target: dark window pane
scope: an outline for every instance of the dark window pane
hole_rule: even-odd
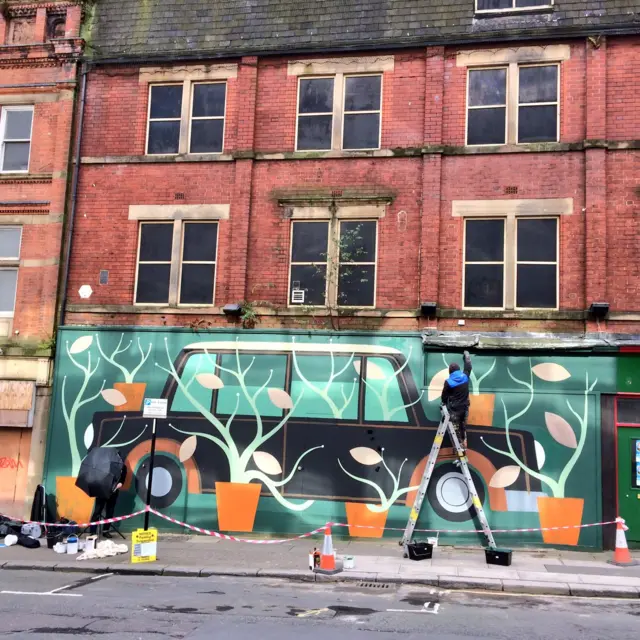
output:
[[[29,142],[6,142],[4,145],[4,155],[2,169],[5,171],[26,171],[28,168],[30,144]]]
[[[213,84],[195,84],[194,89],[192,115],[195,117],[201,117],[224,116],[225,108],[226,84],[222,83],[217,83]]]
[[[321,306],[325,305],[326,287],[326,265],[292,265],[291,270],[291,290],[298,288],[305,290],[305,299],[303,304],[308,305]]]
[[[556,64],[549,66],[519,67],[519,103],[554,102],[557,100],[557,94],[558,68]]]
[[[6,116],[5,140],[27,140],[31,138],[31,126],[33,114],[32,110],[9,110],[5,112]]]
[[[503,106],[498,108],[494,108],[472,109],[468,110],[468,121],[467,144],[471,145],[482,144],[504,144],[506,140],[505,121],[506,110]]]
[[[517,252],[517,261],[552,262],[556,261],[557,227],[557,219],[522,219],[518,221]]]
[[[466,307],[490,307],[499,308],[503,306],[503,265],[466,265],[465,270],[465,301],[464,303]]]
[[[168,303],[169,290],[170,264],[139,264],[138,269],[138,274],[136,298],[136,303]]]
[[[551,5],[552,0],[516,0],[516,7],[519,8]]]
[[[298,118],[298,142],[297,146],[298,150],[326,150],[331,149],[332,137],[332,115],[327,116],[307,116]]]
[[[477,0],[477,8],[479,11],[488,10],[509,9],[512,8],[512,0]]]
[[[376,258],[376,232],[377,222],[370,222],[355,221],[351,222],[341,222],[340,227],[340,260],[354,262],[374,262]]]
[[[168,85],[166,86],[152,86],[151,91],[150,119],[163,118],[180,118],[181,114],[183,85]]]
[[[372,265],[365,266],[345,265],[341,265],[339,270],[338,303],[339,306],[373,306],[374,302],[375,282],[375,267]]]
[[[318,262],[325,263],[327,259],[328,223],[324,222],[295,222],[292,226],[292,247],[291,262]]]
[[[319,79],[304,79],[300,80],[299,96],[299,113],[333,113],[333,103],[334,81],[332,78],[321,78]]]
[[[180,295],[180,304],[212,304],[215,273],[215,265],[211,264],[183,264],[182,269]]]
[[[220,153],[223,148],[223,140],[224,120],[220,119],[214,120],[196,120],[192,121],[192,125],[190,147],[190,153]]]
[[[520,308],[556,308],[556,265],[525,265],[519,264],[517,267],[517,285],[516,306]]]
[[[139,261],[144,262],[160,262],[164,261],[168,262],[171,260],[173,231],[173,224],[160,224],[146,223],[141,226],[141,235]]]
[[[169,154],[178,153],[179,149],[180,125],[180,121],[154,121],[149,123],[148,154]]]
[[[640,398],[617,398],[617,423],[640,424]]]
[[[557,108],[554,104],[550,106],[541,106],[519,107],[518,132],[518,138],[519,142],[532,142],[557,141]]]
[[[358,76],[354,77],[347,77],[345,83],[345,111],[371,111],[380,109],[381,95],[381,76]]]
[[[502,105],[506,103],[506,76],[507,70],[503,68],[501,69],[473,70],[469,72],[469,106]]]
[[[360,114],[344,115],[343,149],[363,149],[378,148],[379,144],[380,124],[380,113],[373,114]]]
[[[504,220],[500,219],[494,220],[466,220],[465,262],[498,262],[503,260],[504,252]]]
[[[183,261],[215,261],[216,257],[217,233],[217,224],[205,223],[185,223],[184,228]]]

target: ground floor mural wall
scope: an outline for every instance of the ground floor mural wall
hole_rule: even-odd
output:
[[[423,350],[420,334],[342,334],[264,331],[205,331],[134,328],[91,329],[80,327],[60,330],[45,474],[46,487],[55,489],[59,514],[79,520],[88,518],[92,503],[73,486],[82,459],[93,446],[116,447],[131,470],[118,504],[120,514],[140,509],[145,500],[152,422],[142,417],[143,398],[168,398],[168,419],[159,421],[152,504],[172,517],[215,530],[292,534],[306,532],[332,520],[349,524],[340,534],[356,536],[400,536],[387,528],[404,528],[439,420],[439,399],[449,362],[462,360],[459,353]],[[596,522],[601,515],[600,395],[616,391],[616,355],[472,354],[469,462],[492,529],[522,529]],[[446,441],[444,455],[434,474],[417,527],[433,529],[462,529],[470,533],[447,534],[447,541],[477,543],[470,499]],[[496,535],[499,544],[601,546],[601,532],[596,528]]]

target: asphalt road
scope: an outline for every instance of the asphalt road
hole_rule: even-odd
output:
[[[422,640],[426,637],[447,640],[491,639],[496,640],[566,640],[637,639],[640,626],[640,600],[579,599],[473,593],[417,587],[380,588],[299,583],[243,578],[183,578],[128,576],[102,576],[29,571],[0,571],[0,637],[35,640],[66,638],[143,639],[157,637],[196,640],[293,640],[302,635],[305,640]]]

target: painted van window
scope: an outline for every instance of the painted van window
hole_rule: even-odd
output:
[[[215,371],[225,386],[218,391],[215,412],[217,416],[231,415],[238,406],[236,415],[256,417],[256,413],[247,395],[252,398],[264,387],[255,400],[256,409],[261,417],[281,417],[283,413],[281,409],[277,408],[269,398],[268,389],[274,389],[285,390],[286,356],[282,355],[241,354],[238,360],[235,354],[222,354],[220,363],[223,368],[245,376],[243,382],[227,371]]]
[[[629,424],[640,425],[640,398],[626,397],[617,398],[617,423],[622,424]]]
[[[302,396],[294,415],[298,417],[308,417],[332,419],[358,420],[359,377],[353,363],[361,363],[360,357],[352,359],[348,356],[335,356],[332,369],[331,357],[327,355],[316,355],[312,356],[295,356],[292,374],[291,395],[294,403]]]
[[[193,353],[187,359],[181,374],[180,379],[187,388],[188,393],[207,410],[211,409],[212,403],[212,390],[204,387],[196,381],[196,375],[204,373],[215,373],[214,363],[216,358],[215,354]],[[187,397],[183,391],[178,387],[172,400],[170,410],[174,412],[196,412],[198,410]]]
[[[403,399],[398,377],[394,375],[395,371],[392,362],[385,358],[379,357],[367,357],[366,372],[365,399],[365,421],[388,421],[404,423],[409,422],[407,411],[404,407],[405,403]]]

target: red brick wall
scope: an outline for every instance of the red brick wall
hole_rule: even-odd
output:
[[[606,72],[607,73],[606,92],[607,105],[606,114],[607,137],[612,140],[640,139],[640,110],[638,106],[638,75],[640,67],[640,36],[608,40],[607,45]]]

